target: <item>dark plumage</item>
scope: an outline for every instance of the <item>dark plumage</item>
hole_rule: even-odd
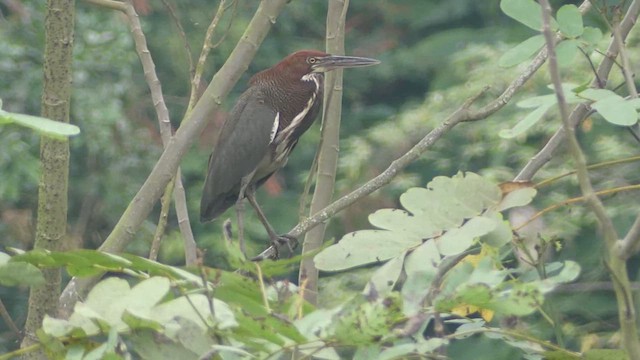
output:
[[[311,126],[321,109],[323,86],[323,73],[338,68],[365,66],[377,64],[377,60],[356,57],[334,56],[316,50],[307,50],[293,53],[274,66],[253,76],[249,83],[249,87],[240,97],[225,122],[209,160],[209,165],[201,201],[201,221],[208,221],[214,219],[245,196],[250,200],[274,242],[274,235],[253,197],[254,190],[261,185],[276,171],[285,165],[288,157],[302,135]]]

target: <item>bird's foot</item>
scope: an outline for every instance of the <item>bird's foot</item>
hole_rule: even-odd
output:
[[[274,250],[273,260],[277,260],[279,257],[279,249],[285,245],[289,251],[289,256],[292,256],[296,247],[298,246],[298,241],[295,237],[285,234],[283,235],[279,235],[271,240],[271,244]]]
[[[251,258],[251,261],[261,261],[269,259],[272,260],[278,260],[280,251],[278,250],[285,245],[288,248],[290,257],[293,253],[293,252],[298,245],[298,240],[294,236],[286,235],[277,235],[272,237],[271,239],[269,248],[268,248],[255,257]]]

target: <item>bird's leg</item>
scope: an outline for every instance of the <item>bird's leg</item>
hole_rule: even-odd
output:
[[[236,202],[236,210],[238,229],[238,236],[239,246],[242,253],[246,258],[246,249],[244,239],[244,200],[251,180],[255,174],[255,170],[249,174],[243,177],[241,180],[240,188],[237,201]]]
[[[244,199],[239,197],[237,201],[235,206],[237,218],[238,233],[238,237],[239,245],[241,251],[246,258],[246,255],[244,239]]]
[[[261,208],[257,202],[255,198],[255,193],[254,189],[247,189],[246,193],[246,197],[256,212],[259,218],[266,230],[270,238],[272,244],[277,251],[278,247],[284,243],[288,248],[291,254],[293,254],[293,250],[297,247],[298,243],[297,239],[293,237],[285,235],[278,235],[267,219]],[[278,256],[276,251],[276,253],[276,259]]]

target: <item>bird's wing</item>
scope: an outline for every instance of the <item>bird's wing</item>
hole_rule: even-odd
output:
[[[272,132],[279,115],[275,110],[264,102],[264,96],[260,90],[254,87],[246,91],[240,98],[224,124],[216,145],[211,155],[201,201],[201,221],[208,221],[219,215],[236,202],[241,179],[252,172],[269,152],[269,145],[273,136]]]

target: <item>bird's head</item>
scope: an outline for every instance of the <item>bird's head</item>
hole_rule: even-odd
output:
[[[322,73],[340,68],[348,68],[369,66],[378,64],[381,62],[375,59],[360,57],[331,55],[317,50],[302,50],[291,54],[274,66],[276,71],[286,73],[298,79],[306,75],[313,73]]]

